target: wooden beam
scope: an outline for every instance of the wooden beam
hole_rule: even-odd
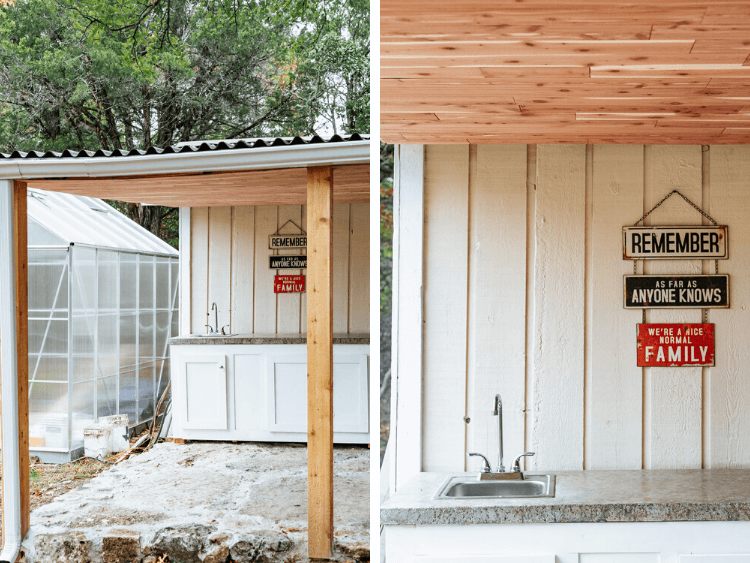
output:
[[[29,425],[28,374],[28,292],[27,213],[27,184],[22,181],[14,181],[13,192],[15,264],[16,341],[17,353],[18,391],[19,447],[21,518],[21,534],[25,537],[30,525],[30,494]]]
[[[333,398],[332,345],[333,322],[332,297],[332,236],[333,180],[331,167],[310,167],[307,172],[307,226],[308,230],[307,309],[307,368],[308,390],[308,556],[312,559],[330,559],[332,553],[333,533]]]
[[[199,174],[168,175],[140,177],[114,177],[43,179],[28,179],[28,187],[106,199],[178,207],[301,205],[306,204],[307,175],[305,167],[281,169]],[[360,203],[369,202],[369,164],[336,166],[337,182],[333,198],[336,203]]]

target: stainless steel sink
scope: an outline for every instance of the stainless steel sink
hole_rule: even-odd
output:
[[[555,497],[555,475],[524,475],[524,480],[491,480],[479,481],[475,474],[450,477],[443,483],[433,498],[438,499],[465,498],[485,498],[502,499],[550,497]]]

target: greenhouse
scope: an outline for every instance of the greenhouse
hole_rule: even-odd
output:
[[[169,382],[168,338],[178,333],[178,251],[99,199],[28,189],[29,343],[29,432],[31,453],[48,462],[62,462],[82,456],[84,428],[102,416],[127,413],[130,429],[144,425],[152,419],[155,405]]]

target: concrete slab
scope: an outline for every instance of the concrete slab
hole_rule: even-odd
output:
[[[307,562],[307,451],[305,445],[279,444],[198,442],[186,444],[163,443],[108,470],[87,484],[32,512],[31,529],[23,545],[26,563],[152,563],[165,553],[174,563],[279,562]],[[335,447],[334,459],[335,561],[369,561],[369,450],[361,447]]]

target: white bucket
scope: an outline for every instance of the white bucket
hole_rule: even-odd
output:
[[[97,459],[104,459],[108,453],[108,449],[111,432],[111,427],[102,425],[87,426],[83,431],[84,441],[84,456]]]
[[[124,451],[129,448],[128,429],[128,418],[127,414],[104,416],[99,418],[99,424],[107,426],[111,428],[109,443],[108,448],[108,453],[116,453]]]
[[[45,447],[52,448],[63,449],[68,447],[68,418],[67,414],[51,414],[43,418],[44,434]]]

